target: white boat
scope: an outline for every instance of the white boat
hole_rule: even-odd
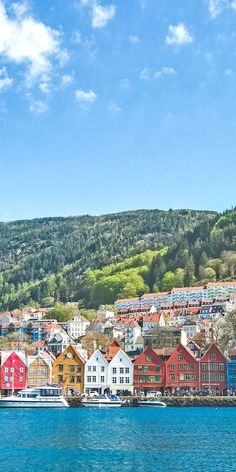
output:
[[[142,407],[156,407],[163,408],[167,407],[166,403],[162,402],[159,398],[152,397],[154,398],[147,398],[139,400],[138,401],[138,405]]]
[[[121,407],[122,402],[117,395],[111,394],[101,394],[95,398],[91,398],[87,397],[83,399],[82,400],[82,405],[86,407],[95,407],[99,408],[110,407]]]
[[[61,388],[57,387],[47,386],[41,386],[43,387],[27,388],[22,390],[16,395],[5,397],[0,397],[0,408],[60,408],[69,407],[68,403],[61,393]]]

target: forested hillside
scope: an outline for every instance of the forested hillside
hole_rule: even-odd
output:
[[[165,291],[177,287],[203,283],[220,279],[229,280],[236,276],[236,210],[228,211],[221,215],[216,213],[185,210],[163,212],[158,210],[141,210],[97,217],[87,216],[64,218],[53,218],[14,222],[0,225],[0,310],[10,309],[35,302],[42,303],[57,301],[79,301],[82,306],[95,307],[102,303],[113,303],[117,297],[139,296],[148,291]]]

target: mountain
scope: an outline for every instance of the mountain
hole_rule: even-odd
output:
[[[107,267],[118,264],[140,254],[144,259],[143,270],[138,271],[144,285],[134,278],[132,262],[128,262],[130,273],[123,274],[129,281],[119,289],[119,284],[108,299],[112,303],[117,296],[139,293],[150,290],[166,289],[173,285],[196,283],[202,279],[228,277],[234,277],[234,267],[233,260],[236,249],[236,211],[232,210],[220,215],[215,212],[188,210],[138,210],[100,216],[90,216],[47,218],[0,223],[0,310],[11,309],[35,301],[41,303],[47,297],[52,297],[56,300],[67,301],[81,300],[87,306],[96,305],[103,300],[102,286],[101,281],[109,271]],[[103,270],[99,277],[100,289],[98,290],[96,270]],[[130,278],[137,282],[137,291],[132,282]],[[175,273],[177,269],[183,269],[184,273],[179,271]],[[164,248],[164,253],[157,252]],[[111,273],[105,277],[116,275]],[[104,296],[104,304],[108,298]]]

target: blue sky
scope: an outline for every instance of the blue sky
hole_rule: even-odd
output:
[[[235,204],[236,140],[236,0],[50,0],[18,2],[0,0],[0,221],[47,216],[107,213],[140,208],[185,208],[222,210]]]

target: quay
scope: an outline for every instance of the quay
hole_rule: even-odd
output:
[[[164,397],[164,396],[160,399],[165,402],[168,407],[222,407],[236,407],[236,397],[226,396],[208,396],[204,397],[196,396],[182,396],[184,397],[171,396]],[[76,408],[82,407],[81,397],[72,396],[68,396],[67,400],[70,406]],[[138,401],[142,397],[121,397],[122,399],[127,400],[127,403],[122,406],[126,407],[138,407]]]

